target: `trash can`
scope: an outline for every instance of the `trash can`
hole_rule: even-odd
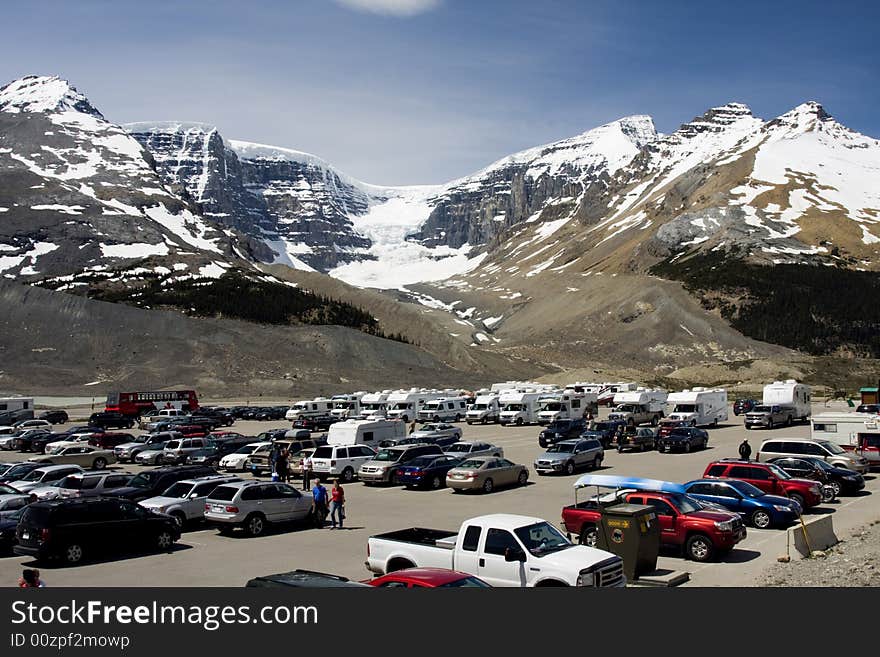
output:
[[[650,505],[618,504],[603,508],[597,544],[599,548],[609,551],[621,557],[624,564],[624,572],[628,580],[636,580],[639,576],[656,570],[660,544],[660,529],[655,510]]]

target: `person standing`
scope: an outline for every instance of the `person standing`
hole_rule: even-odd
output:
[[[311,483],[313,462],[312,463],[311,453],[304,456],[301,462],[303,481],[302,479],[303,490],[308,491]]]
[[[739,454],[741,459],[749,462],[752,451],[747,439],[744,439],[739,448]]]
[[[282,482],[286,482],[289,478],[288,457],[289,453],[287,449],[281,449],[275,461],[275,472],[277,476],[277,481]]]
[[[345,516],[344,511],[345,498],[343,489],[340,485],[338,479],[334,479],[333,487],[330,492],[330,507],[331,529],[336,529],[338,521],[339,528],[342,529]]]
[[[46,586],[40,578],[40,574],[39,570],[33,569],[26,569],[22,571],[22,576],[19,580],[19,587],[24,588],[41,588]]]
[[[312,492],[314,508],[314,515],[317,526],[323,527],[328,511],[327,507],[328,501],[328,491],[321,483],[320,479],[316,478],[314,487],[312,488]]]

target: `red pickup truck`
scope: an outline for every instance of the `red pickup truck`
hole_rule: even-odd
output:
[[[655,508],[660,526],[661,545],[683,549],[686,557],[695,561],[704,562],[730,550],[746,537],[746,529],[739,515],[726,511],[706,509],[687,496],[677,493],[642,491],[621,492],[618,501],[634,504],[645,504]],[[593,499],[564,507],[562,511],[562,525],[569,536],[576,535],[581,543],[595,547],[601,515],[596,500]]]

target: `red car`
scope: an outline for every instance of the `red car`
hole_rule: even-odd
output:
[[[771,463],[733,459],[723,459],[710,463],[706,468],[702,478],[729,478],[743,480],[769,494],[786,496],[799,502],[804,510],[819,505],[822,500],[821,484],[815,480],[793,478],[779,467]]]
[[[112,449],[121,444],[133,442],[135,437],[131,434],[125,433],[108,432],[93,434],[89,439],[87,444],[104,449]]]
[[[450,569],[425,567],[404,569],[392,572],[385,575],[365,582],[373,587],[394,588],[455,588],[476,587],[480,588],[491,587],[488,583],[472,575]]]

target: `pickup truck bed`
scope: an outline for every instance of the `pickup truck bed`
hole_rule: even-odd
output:
[[[457,532],[424,528],[414,527],[376,535],[372,538],[389,540],[401,542],[439,547],[450,549],[454,548]]]

